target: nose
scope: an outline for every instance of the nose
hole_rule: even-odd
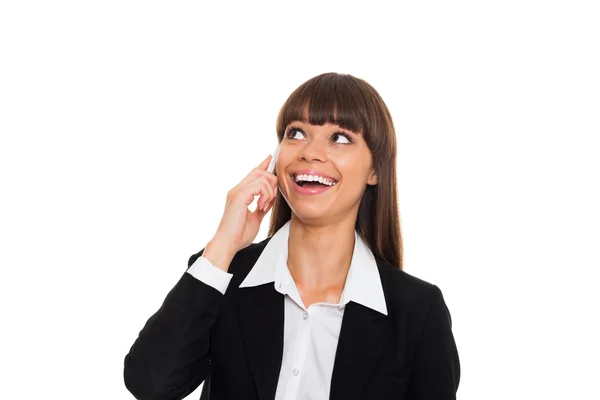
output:
[[[299,159],[308,162],[312,162],[317,161],[324,162],[327,160],[326,149],[325,145],[315,139],[306,143],[301,149],[299,153]]]

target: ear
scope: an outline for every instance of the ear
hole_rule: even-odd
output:
[[[378,182],[378,178],[376,174],[374,169],[373,169],[367,181],[367,184],[372,185],[376,185]]]

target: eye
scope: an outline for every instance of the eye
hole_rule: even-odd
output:
[[[349,135],[345,133],[340,131],[333,134],[332,137],[337,136],[344,137],[348,142],[347,144],[353,143]]]
[[[294,128],[292,128],[288,131],[287,136],[289,138],[291,138],[293,136],[294,132],[298,132],[303,133],[300,129]]]
[[[339,144],[349,144],[353,143],[353,142],[350,136],[346,133],[341,131],[336,131],[338,132],[334,132],[331,136],[333,138],[337,136],[337,137],[341,137],[345,138],[347,142],[341,142],[333,141]],[[295,134],[295,132],[299,132],[303,134],[304,136],[304,133],[301,129],[297,128],[290,128],[287,133],[286,136],[288,138],[292,138]]]

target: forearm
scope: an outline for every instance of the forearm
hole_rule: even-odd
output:
[[[183,398],[193,391],[208,376],[209,362],[210,332],[217,318],[224,296],[216,289],[196,279],[189,274],[185,273],[166,297],[160,309],[149,318],[124,360],[124,377],[126,386],[137,399],[170,399]]]

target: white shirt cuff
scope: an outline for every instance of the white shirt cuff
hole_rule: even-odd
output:
[[[224,294],[233,276],[233,274],[227,272],[213,265],[209,260],[202,256],[199,256],[196,260],[188,269],[186,272],[190,274],[195,278],[209,285],[218,290],[223,294]]]

